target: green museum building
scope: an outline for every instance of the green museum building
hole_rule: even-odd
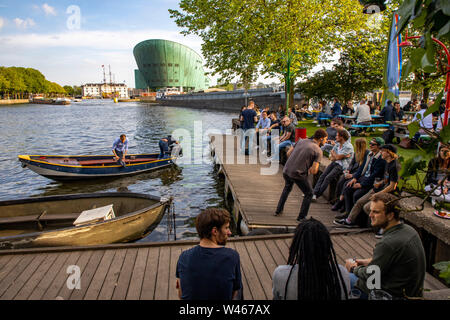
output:
[[[135,46],[133,52],[138,68],[135,72],[135,83],[136,89],[148,89],[156,90],[162,88],[177,88],[183,92],[203,90],[209,87],[209,79],[205,74],[203,67],[201,56],[187,46],[172,41],[157,39],[152,39],[141,42]]]

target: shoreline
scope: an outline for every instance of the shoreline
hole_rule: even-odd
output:
[[[7,99],[3,100],[0,100],[0,105],[13,105],[22,104],[26,104],[30,103],[28,99]]]

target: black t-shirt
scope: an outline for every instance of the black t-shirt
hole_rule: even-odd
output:
[[[374,188],[375,193],[380,191],[386,187],[392,182],[398,182],[399,179],[398,174],[398,165],[397,160],[394,160],[390,162],[391,163],[386,162],[384,174],[383,179],[384,179],[384,183],[382,187],[378,188]]]
[[[257,115],[255,111],[251,109],[247,109],[243,111],[242,114],[244,120],[243,127],[244,130],[255,128],[254,117],[258,116]]]
[[[291,134],[289,139],[287,140],[291,140],[294,144],[295,142],[295,127],[293,123],[290,124],[286,127],[284,127],[284,133],[286,133],[290,132]]]
[[[233,291],[241,289],[242,285],[239,254],[234,250],[226,247],[216,248],[205,248],[198,245],[188,250],[182,252],[178,260],[176,271],[176,277],[180,279],[180,282],[183,300],[231,300]]]

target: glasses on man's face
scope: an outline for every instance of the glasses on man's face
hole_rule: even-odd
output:
[[[370,146],[377,146],[379,144],[375,143],[370,143]]]

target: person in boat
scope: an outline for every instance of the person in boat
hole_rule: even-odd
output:
[[[158,157],[158,159],[162,159],[167,158],[170,153],[171,149],[172,148],[174,144],[178,144],[179,142],[173,139],[171,135],[168,135],[167,137],[160,139],[159,143],[160,153]]]
[[[128,139],[127,139],[125,134],[122,134],[121,136],[114,141],[112,149],[113,154],[115,155],[114,160],[124,167],[126,166],[125,162],[125,158],[128,151]]]
[[[242,282],[239,253],[233,249],[225,247],[228,238],[231,234],[230,227],[231,215],[226,209],[210,208],[203,211],[197,216],[195,224],[200,240],[199,245],[184,251],[180,255],[177,263],[176,272],[176,288],[180,299],[187,300],[232,300],[241,298],[240,293],[242,289]]]

